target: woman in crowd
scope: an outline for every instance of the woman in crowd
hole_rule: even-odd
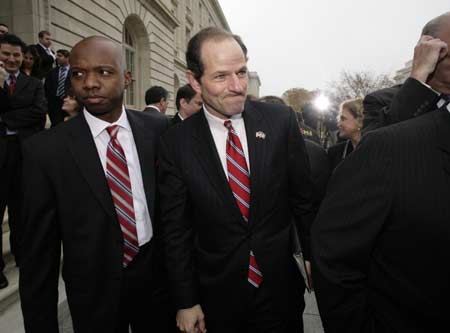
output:
[[[32,76],[41,79],[43,78],[42,74],[40,70],[40,57],[36,48],[34,45],[28,45],[25,49],[23,62],[21,67],[21,71],[29,76]]]
[[[341,105],[338,117],[338,122],[339,136],[346,140],[333,146],[328,149],[328,154],[331,170],[334,170],[338,164],[350,154],[357,146],[361,138],[361,132],[363,121],[363,98],[345,100]]]

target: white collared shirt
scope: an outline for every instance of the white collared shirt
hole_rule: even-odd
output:
[[[56,55],[52,52],[50,48],[48,48],[42,44],[40,43],[38,43],[46,52],[48,55],[52,56],[55,61],[56,59]]]
[[[207,109],[205,105],[202,105],[205,111],[205,115],[209,125],[215,144],[218,153],[225,173],[228,176],[226,158],[226,143],[228,136],[228,129],[224,125],[225,120],[211,114]],[[250,168],[248,148],[247,139],[244,120],[241,113],[235,115],[230,118],[233,127],[238,135],[242,145],[244,152],[249,172],[250,172]]]
[[[127,116],[124,107],[122,107],[122,113],[119,119],[113,123],[109,123],[91,115],[86,109],[82,110],[93,137],[105,174],[106,174],[106,157],[107,147],[110,140],[110,136],[105,128],[114,125],[118,125],[119,127],[117,138],[124,151],[127,162],[132,190],[137,233],[139,245],[141,246],[150,241],[153,234],[151,219],[149,213],[143,183],[141,169],[135,142]]]
[[[161,112],[161,111],[157,106],[153,105],[148,105],[146,107],[148,108],[152,108],[156,109],[160,114]]]

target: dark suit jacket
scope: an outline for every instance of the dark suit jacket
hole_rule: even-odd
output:
[[[327,153],[330,166],[330,170],[332,171],[350,154],[353,150],[353,146],[350,140],[346,140],[329,147]]]
[[[449,327],[448,304],[450,297],[450,245],[450,115],[448,110],[441,110],[369,133],[360,143],[355,151],[337,168],[330,181],[326,197],[312,226],[313,278],[321,317],[326,332],[363,333],[406,332],[410,333],[442,331],[436,327]]]
[[[248,101],[243,113],[248,143],[251,179],[251,195],[249,224],[244,221],[231,191],[203,111],[188,118],[180,125],[171,127],[162,140],[160,151],[160,171],[158,179],[161,196],[162,221],[169,277],[177,309],[187,308],[199,303],[209,319],[242,311],[242,296],[248,292],[249,285],[247,279],[250,248],[254,251],[259,266],[264,276],[264,285],[272,297],[272,305],[283,311],[298,311],[304,289],[303,281],[293,261],[291,245],[289,241],[292,217],[295,217],[304,249],[309,254],[309,225],[315,213],[311,200],[313,190],[304,142],[299,130],[294,113],[284,106]],[[265,139],[255,137],[258,131],[265,133]]]
[[[363,101],[364,108],[363,133],[372,130],[402,121],[410,119],[418,115],[423,114],[436,108],[436,104],[439,99],[438,95],[420,82],[412,78],[408,78],[403,85],[397,85],[392,87],[379,90],[367,95]]]
[[[52,69],[48,74],[45,81],[45,92],[48,103],[48,112],[51,122],[52,126],[53,126],[64,121],[64,117],[68,115],[61,109],[63,104],[63,100],[61,97],[57,97],[56,95],[59,79],[59,72],[60,68],[59,66]],[[71,86],[70,73],[68,73],[65,82],[65,89],[66,95],[69,90]]]
[[[180,113],[177,112],[170,121],[170,125],[172,126],[176,124],[181,123],[183,120],[182,121],[178,114]]]
[[[305,138],[305,144],[306,150],[308,154],[310,165],[311,173],[311,177],[316,189],[317,198],[318,202],[322,200],[325,194],[328,181],[329,177],[331,173],[330,164],[327,154],[324,148],[315,142]]]
[[[62,241],[64,255],[62,273],[66,288],[68,303],[72,316],[75,332],[114,332],[119,304],[123,274],[122,264],[123,238],[110,192],[91,132],[82,113],[77,117],[37,136],[26,143],[24,150],[24,221],[23,258],[20,268],[20,293],[26,331],[34,332],[57,332],[57,291]],[[153,262],[149,262],[147,275],[141,277],[156,285],[163,285],[167,276],[161,276],[162,269],[161,256],[157,251],[159,242],[155,213],[155,182],[156,146],[160,135],[167,125],[159,119],[136,111],[127,111],[128,119],[131,126],[141,166],[143,182],[149,211],[153,225]],[[150,301],[154,295],[143,296]]]
[[[160,112],[156,109],[152,107],[146,107],[143,111],[144,113],[151,114],[155,117],[161,119],[165,120],[168,126],[170,123],[170,121],[168,117],[164,114]]]
[[[40,68],[42,75],[45,77],[52,68],[55,61],[55,59],[47,53],[45,49],[39,44],[35,45],[41,59],[41,63]],[[52,52],[54,54],[53,49]]]
[[[38,79],[28,76],[24,73],[20,73],[17,79],[16,88],[12,96],[9,95],[9,89],[7,85],[2,89],[0,89],[0,116],[2,121],[8,129],[17,131],[20,138],[23,139],[28,137],[43,129],[45,124],[47,108],[43,85]]]

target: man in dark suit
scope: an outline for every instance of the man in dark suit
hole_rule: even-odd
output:
[[[145,96],[146,107],[143,111],[145,112],[163,115],[165,115],[168,105],[168,91],[164,88],[160,86],[152,86],[146,91]]]
[[[170,321],[174,322],[169,313],[165,289],[166,277],[159,252],[158,228],[156,224],[155,185],[156,143],[167,124],[154,116],[124,109],[123,102],[124,89],[131,78],[123,66],[121,46],[104,37],[95,36],[84,39],[74,46],[71,54],[72,86],[75,96],[85,108],[78,116],[38,136],[24,147],[24,220],[23,263],[20,268],[20,294],[25,327],[29,332],[58,332],[57,312],[58,280],[62,245],[64,256],[62,273],[75,332],[129,332],[130,325],[133,332],[168,332]]]
[[[297,223],[306,257],[309,255],[309,225],[315,213],[311,200],[313,190],[305,147],[294,113],[286,107],[246,100],[248,79],[246,48],[239,37],[217,28],[205,28],[190,40],[187,53],[188,79],[194,90],[202,95],[204,105],[203,110],[192,116],[181,125],[172,127],[162,139],[159,162],[160,170],[158,179],[161,199],[163,233],[169,277],[176,307],[178,328],[185,332],[249,332],[303,332],[302,319],[304,282],[293,260],[290,239],[293,217]]]
[[[11,249],[18,264],[19,260],[19,239],[21,235],[20,224],[20,215],[21,209],[20,205],[21,169],[21,146],[24,140],[44,128],[45,116],[47,109],[42,83],[37,79],[23,74],[19,70],[23,60],[23,51],[26,45],[16,35],[6,34],[0,40],[0,60],[3,64],[6,71],[6,81],[3,81],[0,91],[0,229],[6,206],[8,206],[8,220],[10,228]],[[6,287],[8,283],[2,272],[4,268],[4,262],[0,255],[0,288]],[[0,236],[0,252],[2,245],[2,241]]]
[[[201,110],[202,106],[202,102],[201,95],[193,90],[190,84],[186,84],[178,89],[176,96],[176,101],[175,101],[178,112],[175,115],[171,120],[171,126],[181,122]]]
[[[69,60],[70,52],[67,50],[61,49],[56,52],[56,61],[58,65],[49,72],[45,80],[45,91],[48,104],[48,112],[52,127],[64,121],[64,118],[69,115],[62,110],[64,99],[69,91],[70,87],[70,77],[69,73],[70,69]]]
[[[39,54],[41,60],[40,67],[40,71],[45,78],[48,73],[53,67],[56,61],[56,57],[55,53],[51,48],[52,42],[51,35],[49,31],[43,30],[38,33],[38,37],[39,41],[36,45],[36,48]]]
[[[437,332],[450,325],[448,314],[450,267],[447,263],[450,259],[450,213],[448,201],[450,194],[450,107],[445,95],[450,95],[450,60],[448,49],[450,42],[450,12],[433,20],[424,27],[424,35],[432,38],[422,38],[415,52],[424,62],[413,62],[412,78],[422,74],[424,78],[433,75],[427,81],[433,89],[442,93],[442,104],[436,105],[434,111],[420,117],[368,133],[356,149],[336,170],[329,183],[327,194],[312,228],[313,277],[321,317],[326,332],[413,332]],[[418,68],[426,69],[422,73]]]

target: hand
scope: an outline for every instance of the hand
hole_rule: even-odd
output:
[[[447,55],[448,51],[448,45],[440,39],[432,37],[433,36],[423,35],[420,39],[414,50],[414,55],[412,69],[411,73],[411,77],[415,79],[425,83],[430,74],[434,72],[435,69],[438,62]]]
[[[0,63],[0,88],[3,88],[4,86],[4,85],[6,78],[7,74],[5,69],[4,68],[4,64],[1,60]]]
[[[205,321],[204,320],[204,315],[202,311],[201,306],[198,304],[191,308],[178,310],[176,317],[177,325],[180,331],[188,333],[206,333]]]
[[[309,283],[310,290],[313,291],[312,272],[311,265],[310,261],[305,260],[305,267],[307,276]]]

